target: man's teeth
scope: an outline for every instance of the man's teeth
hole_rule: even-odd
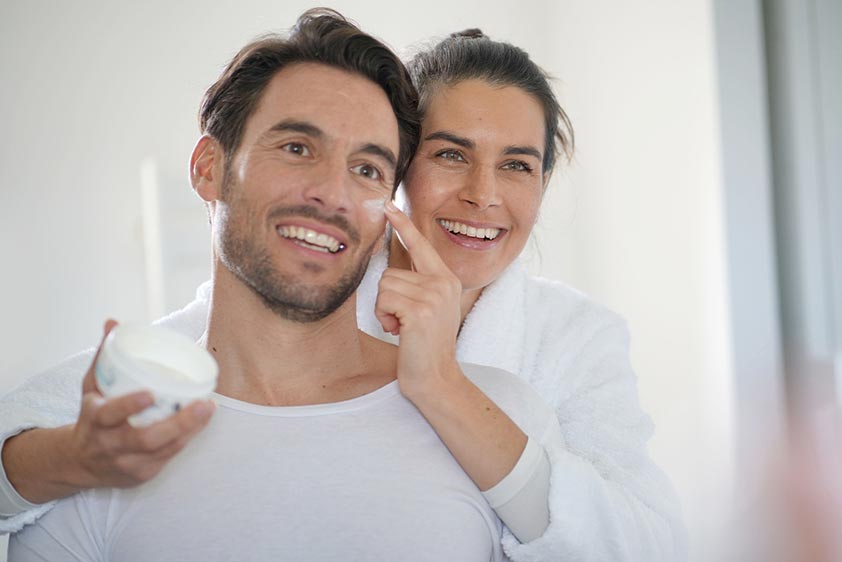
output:
[[[454,221],[439,219],[439,223],[447,230],[450,232],[476,238],[494,240],[499,234],[501,229],[495,228],[477,228]]]
[[[319,251],[335,253],[346,247],[332,236],[302,227],[296,226],[281,226],[277,228],[277,232],[284,238],[297,240],[303,242],[306,247]]]

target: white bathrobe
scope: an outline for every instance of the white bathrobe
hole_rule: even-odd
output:
[[[552,469],[549,503],[551,522],[543,536],[523,545],[507,531],[502,543],[506,554],[516,562],[595,561],[674,562],[686,559],[686,539],[677,498],[666,475],[650,459],[646,445],[653,432],[651,420],[639,408],[635,377],[629,362],[627,329],[622,318],[562,284],[528,276],[518,261],[484,291],[465,320],[457,342],[458,361],[494,366],[514,373],[529,381],[557,412],[564,440],[547,447]],[[30,427],[52,427],[74,422],[78,414],[81,380],[92,359],[91,349],[24,383],[0,401],[0,441]],[[383,252],[374,257],[358,292],[358,322],[363,331],[393,342],[391,334],[384,334],[373,313],[379,279],[388,259]],[[200,286],[195,302],[157,322],[197,338],[205,331],[210,283]],[[52,502],[0,520],[0,532],[14,532],[51,508]]]

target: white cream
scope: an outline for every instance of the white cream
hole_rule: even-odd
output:
[[[369,219],[373,222],[377,222],[383,220],[385,213],[385,204],[388,198],[377,198],[373,199],[369,199],[362,202],[362,206],[367,212]]]

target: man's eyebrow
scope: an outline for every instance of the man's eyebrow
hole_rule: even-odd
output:
[[[464,137],[461,137],[453,133],[446,131],[437,131],[426,136],[423,140],[444,140],[468,149],[475,149],[475,143],[469,139]]]
[[[539,150],[531,146],[507,146],[504,150],[504,154],[509,155],[529,155],[534,156],[537,160],[542,160],[543,156]]]
[[[290,119],[287,119],[274,124],[270,129],[266,131],[266,134],[289,132],[298,132],[317,138],[321,138],[324,136],[324,132],[317,126],[309,122]]]
[[[397,160],[395,154],[389,149],[380,145],[372,143],[369,143],[362,146],[359,150],[359,152],[381,157],[389,163],[392,168],[396,167]]]

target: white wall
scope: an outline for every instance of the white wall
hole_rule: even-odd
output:
[[[421,38],[474,26],[525,48],[558,79],[560,96],[576,127],[578,152],[574,165],[554,178],[538,227],[536,268],[547,276],[563,279],[600,299],[629,319],[642,403],[658,425],[651,451],[677,484],[696,546],[703,545],[729,478],[733,454],[728,321],[712,14],[708,0],[657,1],[630,4],[619,0],[487,2],[434,1],[404,5],[358,0],[331,4],[400,50]],[[0,391],[78,349],[96,343],[103,319],[146,320],[147,308],[140,206],[140,164],[145,157],[156,159],[162,188],[188,192],[187,160],[198,130],[194,119],[201,95],[230,56],[256,33],[288,26],[308,3],[247,0],[229,4],[151,1],[134,3],[87,0],[56,4],[36,0],[0,2],[0,123],[4,124],[0,165],[0,250],[4,259],[0,287],[0,341],[4,342],[0,376]],[[191,264],[166,299],[169,308],[185,303],[207,270]],[[182,218],[197,224],[189,240],[199,246],[206,230],[199,200]],[[193,260],[207,256],[207,245],[195,248]]]

